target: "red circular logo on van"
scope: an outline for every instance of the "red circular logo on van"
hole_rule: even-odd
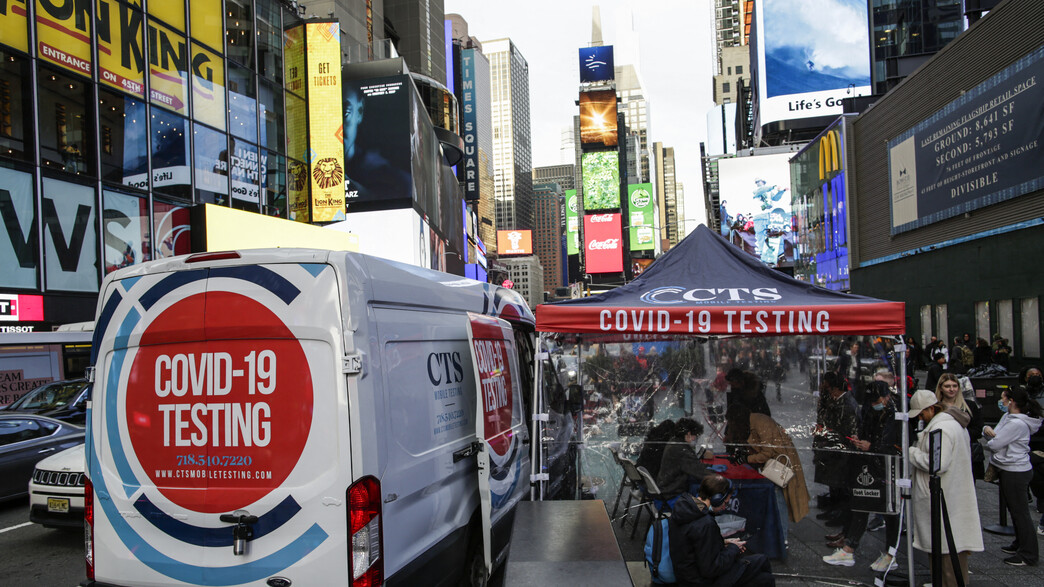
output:
[[[211,513],[230,512],[259,500],[281,484],[298,463],[310,431],[313,401],[311,376],[302,346],[278,316],[251,298],[231,292],[211,292],[191,296],[172,305],[147,326],[127,382],[126,423],[135,456],[159,492],[174,503],[189,510]]]

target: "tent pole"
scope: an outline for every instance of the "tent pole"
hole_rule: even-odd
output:
[[[547,354],[545,333],[538,333],[534,364],[534,388],[532,392],[532,415],[531,462],[531,479],[538,479],[537,475],[543,471],[543,422],[536,417],[537,414],[546,414],[543,402],[543,362]],[[544,481],[531,482],[530,487],[530,500],[543,500]]]
[[[576,348],[577,358],[577,379],[580,395],[579,399],[580,405],[579,413],[574,416],[578,419],[578,424],[575,428],[578,434],[576,457],[576,470],[575,499],[582,500],[582,472],[584,441],[584,432],[583,409],[585,397],[585,392],[584,388],[585,382],[583,364],[583,341],[582,336],[578,336]],[[575,400],[570,398],[571,402]]]
[[[899,420],[902,425],[901,435],[902,441],[902,483],[901,487],[903,499],[907,501],[907,514],[905,520],[907,533],[906,548],[908,583],[909,587],[914,587],[915,579],[914,562],[912,540],[913,536],[912,507],[911,490],[911,474],[909,460],[909,426],[907,413],[909,409],[906,365],[907,347],[900,337],[900,344],[896,346],[898,351],[899,373],[900,377],[899,388],[901,411],[902,416]]]

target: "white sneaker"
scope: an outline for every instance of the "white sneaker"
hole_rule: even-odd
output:
[[[822,557],[825,563],[836,566],[845,566],[849,567],[854,566],[854,553],[849,553],[840,548],[833,553],[834,554]]]
[[[898,569],[898,564],[894,561],[892,556],[886,553],[882,553],[879,557],[871,566],[871,569],[875,572],[881,573]]]

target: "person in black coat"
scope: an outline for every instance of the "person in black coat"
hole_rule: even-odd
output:
[[[673,438],[676,425],[674,421],[668,419],[650,429],[643,443],[635,466],[645,467],[654,480],[658,477],[663,453],[668,442]]]
[[[693,445],[703,433],[703,426],[697,421],[687,418],[681,418],[676,423],[673,437],[664,449],[659,469],[659,473],[655,479],[657,485],[665,500],[669,500],[689,490],[690,486],[701,482],[707,473],[706,467],[700,460]]]
[[[775,585],[770,563],[763,554],[746,554],[745,542],[737,539],[724,539],[712,513],[727,509],[733,490],[731,482],[720,475],[714,474],[705,477],[696,496],[686,493],[676,502],[668,524],[669,540],[669,550],[676,577],[676,584],[683,587],[697,586],[724,587],[740,586],[757,587],[770,587]]]
[[[925,389],[935,392],[934,391],[940,377],[946,371],[944,365],[946,360],[946,356],[943,352],[938,352],[933,355],[933,363],[929,367],[926,378]]]

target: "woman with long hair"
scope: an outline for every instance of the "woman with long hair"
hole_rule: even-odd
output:
[[[998,406],[1004,414],[995,429],[988,426],[983,429],[983,435],[990,439],[986,444],[994,453],[989,461],[999,469],[1000,489],[1015,528],[1015,541],[1001,550],[1011,556],[1003,561],[1012,566],[1036,565],[1038,558],[1038,547],[1034,524],[1030,516],[1027,492],[1033,473],[1029,455],[1029,437],[1042,426],[1042,407],[1021,388],[1015,387],[1003,391]]]
[[[985,464],[985,457],[979,441],[982,436],[982,420],[980,408],[974,400],[969,402],[964,396],[960,388],[960,382],[958,377],[951,373],[942,373],[934,391],[938,402],[944,404],[950,412],[953,417],[967,429],[971,443],[972,465],[973,478],[978,479],[984,478]]]

